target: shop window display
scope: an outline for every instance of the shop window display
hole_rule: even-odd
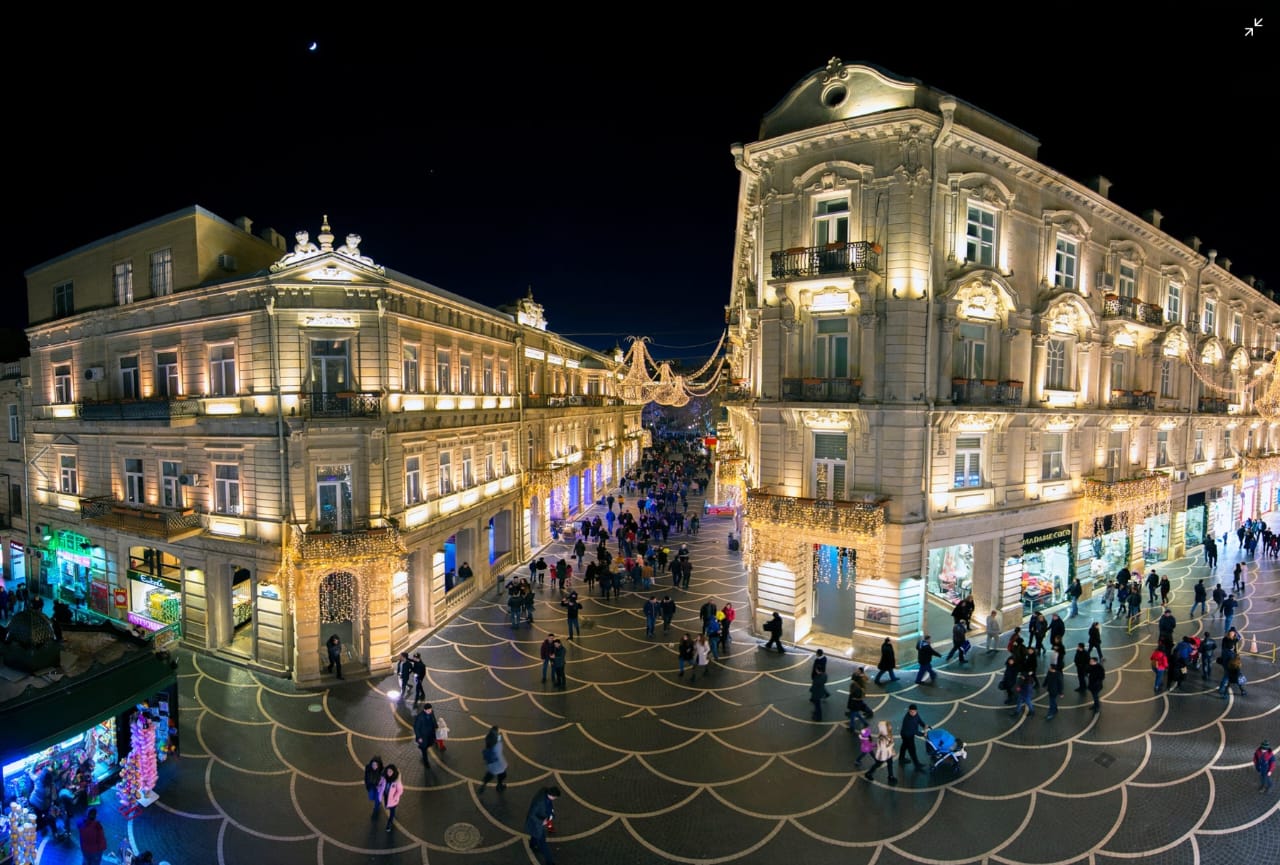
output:
[[[970,594],[972,585],[974,550],[973,545],[957,545],[929,550],[929,563],[928,592],[953,604]]]
[[[1023,603],[1031,612],[1063,601],[1071,578],[1070,555],[1070,544],[1062,544],[1025,553],[1021,559],[1022,568],[1021,587]]]

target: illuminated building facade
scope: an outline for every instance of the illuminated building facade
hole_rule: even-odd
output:
[[[888,636],[910,647],[920,634],[927,605],[973,595],[979,616],[998,608],[1008,628],[1030,610],[1062,601],[1072,578],[1080,577],[1085,593],[1120,569],[1168,559],[1276,505],[1278,464],[1270,361],[1280,340],[1280,308],[1271,292],[1230,272],[1230,261],[1162,232],[1158,212],[1139,218],[1109,201],[1106,179],[1080,184],[1037,162],[1037,140],[989,114],[916,81],[835,60],[799,83],[763,120],[759,142],[733,148],[740,184],[734,282],[727,313],[733,382],[722,440],[731,479],[744,488],[744,540],[757,610],[783,613],[788,637],[870,653]]]
[[[299,231],[291,247],[271,229],[255,236],[247,219],[230,223],[196,206],[67,253],[28,271],[32,381],[27,444],[32,472],[33,543],[42,562],[44,591],[95,613],[146,628],[178,630],[184,645],[308,682],[320,678],[325,640],[337,633],[349,651],[348,669],[384,672],[398,653],[451,615],[542,542],[551,517],[573,516],[636,454],[625,447],[640,412],[613,399],[609,358],[551,334],[532,297],[505,313],[384,268],[363,252],[358,234],[338,241],[326,222],[314,239]],[[564,460],[554,486],[529,485],[528,459],[546,466]],[[521,389],[530,380],[539,386],[533,398]]]

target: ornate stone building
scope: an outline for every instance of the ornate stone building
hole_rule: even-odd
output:
[[[887,636],[910,646],[920,633],[927,605],[973,595],[979,611],[1000,609],[1008,627],[1029,610],[1062,601],[1071,578],[1079,577],[1086,591],[1124,566],[1154,565],[1276,506],[1276,414],[1270,362],[1280,337],[1280,309],[1273,294],[1231,272],[1229,260],[1162,232],[1158,212],[1136,217],[1109,200],[1106,178],[1078,183],[1037,162],[1037,140],[996,117],[922,83],[835,59],[797,84],[762,121],[760,141],[733,148],[741,176],[733,289],[728,307],[732,378],[721,480],[744,487],[745,543],[759,615],[781,611],[791,638],[870,652]]]
[[[363,252],[358,234],[338,242],[326,221],[315,239],[300,231],[291,250],[274,230],[254,235],[247,219],[231,224],[197,206],[86,246],[28,271],[32,384],[26,446],[33,472],[31,538],[45,592],[96,615],[178,633],[185,645],[308,682],[320,676],[323,641],[336,632],[351,652],[351,666],[375,673],[545,541],[549,520],[576,514],[637,454],[632,438],[640,414],[613,397],[613,360],[548,332],[542,310],[530,296],[506,313],[385,268]]]

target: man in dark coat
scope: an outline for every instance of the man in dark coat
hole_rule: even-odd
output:
[[[423,764],[429,768],[430,764],[428,754],[431,747],[435,744],[438,721],[434,714],[432,704],[425,702],[419,713],[415,718],[413,726],[415,742],[420,751]]]
[[[327,642],[328,672],[334,672],[336,665],[336,675],[338,679],[343,679],[341,658],[342,652],[342,644],[340,638],[337,634],[332,634]]]
[[[956,620],[953,625],[952,639],[953,645],[946,657],[946,661],[950,661],[955,654],[959,653],[961,665],[966,662],[966,650],[965,645],[968,641],[966,628],[962,621]]]
[[[1101,711],[1100,695],[1105,679],[1105,671],[1101,664],[1094,658],[1090,658],[1088,670],[1088,688],[1093,698],[1093,705],[1092,710],[1095,714]]]
[[[919,667],[915,681],[917,684],[921,684],[927,676],[931,685],[936,682],[936,673],[932,668],[932,662],[935,657],[943,657],[931,646],[931,637],[926,634],[917,645],[917,660]]]
[[[1059,665],[1055,660],[1050,666],[1045,678],[1045,686],[1049,702],[1046,720],[1051,720],[1058,713],[1058,699],[1062,694],[1064,689],[1062,671]]]
[[[915,743],[916,736],[928,730],[929,726],[918,713],[918,707],[912,703],[904,715],[900,728],[902,740],[902,747],[899,761],[901,766],[905,767],[908,756],[916,769],[922,769],[923,765],[918,756]]]
[[[1088,677],[1089,661],[1091,654],[1083,642],[1077,644],[1077,649],[1074,656],[1074,664],[1078,678],[1078,683],[1077,692],[1084,692],[1088,686]]]
[[[874,681],[877,685],[881,684],[882,677],[887,673],[891,681],[897,681],[896,670],[896,652],[890,637],[886,637],[881,646],[881,655],[877,667],[878,671]]]
[[[669,595],[664,595],[660,605],[663,622],[664,633],[668,632],[672,620],[676,611],[676,605]]]
[[[767,650],[776,645],[779,653],[785,653],[785,649],[782,644],[781,640],[781,636],[783,629],[783,622],[779,613],[775,611],[769,621],[764,624],[764,628],[770,635],[770,640],[762,647]]]
[[[536,854],[541,853],[546,865],[554,865],[554,858],[547,841],[547,832],[554,819],[554,802],[562,793],[558,786],[544,786],[535,794],[527,813],[525,827],[530,837],[529,842],[530,849]]]

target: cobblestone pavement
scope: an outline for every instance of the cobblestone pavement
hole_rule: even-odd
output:
[[[899,723],[908,703],[916,702],[926,720],[965,740],[969,755],[958,774],[900,769],[900,786],[865,781],[851,765],[857,749],[842,717],[850,664],[833,657],[827,719],[810,721],[808,652],[766,653],[744,629],[749,609],[740,554],[727,551],[728,520],[706,519],[701,536],[689,539],[694,565],[690,592],[658,586],[681,605],[672,633],[646,638],[639,595],[626,590],[618,600],[587,599],[581,639],[569,644],[568,687],[562,692],[540,682],[539,643],[547,632],[566,633],[555,591],[541,589],[535,626],[509,627],[503,598],[490,591],[422,645],[430,666],[428,697],[452,729],[447,749],[425,771],[412,741],[410,710],[387,696],[393,680],[337,683],[327,690],[309,691],[202,656],[181,656],[181,756],[162,765],[160,799],[126,829],[104,796],[111,843],[124,838],[172,863],[351,865],[355,863],[530,863],[522,827],[530,800],[542,784],[560,785],[552,847],[564,863],[898,863],[1231,863],[1280,861],[1279,794],[1261,794],[1249,758],[1261,739],[1280,740],[1280,680],[1272,659],[1246,658],[1248,696],[1219,697],[1215,685],[1192,673],[1186,691],[1154,695],[1149,662],[1156,626],[1104,625],[1108,673],[1102,714],[1094,717],[1069,676],[1060,714],[1047,722],[1042,694],[1034,718],[1013,721],[995,684],[1004,654],[975,651],[972,664],[942,664],[936,686],[914,685],[912,674],[871,694],[876,716]],[[698,630],[697,609],[708,597],[742,611],[729,655],[696,682],[676,676],[674,647],[680,633]],[[1235,625],[1267,651],[1279,635],[1280,565],[1270,560],[1247,563],[1249,587]],[[361,768],[374,752],[402,767],[407,785],[394,833],[370,821]],[[480,791],[482,736],[492,723],[504,729],[511,777],[505,792]],[[1168,566],[1184,635],[1193,581],[1208,574],[1202,563],[1185,558]],[[41,857],[44,865],[81,861],[67,842],[48,842]],[[1067,631],[1068,646],[1081,640],[1096,608],[1087,603]],[[1229,584],[1235,549],[1222,555],[1217,577]],[[550,560],[568,549],[557,543],[546,551]]]

